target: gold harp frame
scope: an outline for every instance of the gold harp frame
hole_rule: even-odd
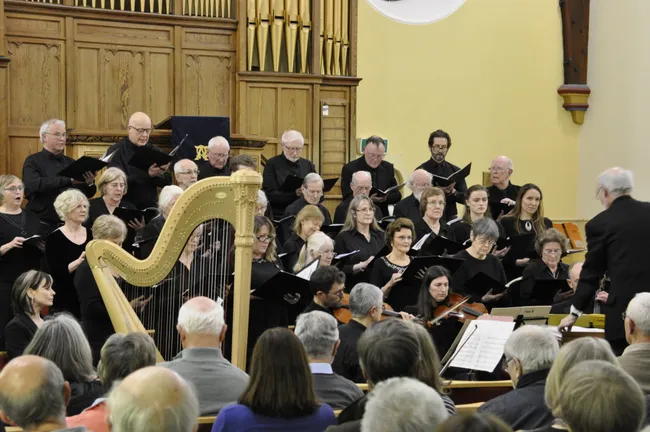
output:
[[[147,332],[111,272],[111,268],[131,285],[146,287],[159,283],[170,273],[193,231],[201,224],[209,220],[219,218],[230,222],[235,227],[235,258],[234,297],[232,351],[232,363],[244,371],[246,364],[246,350],[248,331],[254,216],[258,193],[262,180],[260,174],[252,170],[239,170],[230,177],[213,177],[197,182],[184,191],[173,206],[150,256],[144,260],[136,259],[119,246],[106,240],[93,240],[86,246],[86,256],[116,333]],[[162,355],[157,351],[158,360],[162,362]]]

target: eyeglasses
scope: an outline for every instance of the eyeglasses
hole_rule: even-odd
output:
[[[256,236],[256,239],[261,242],[270,242],[274,240],[276,238],[272,236]]]
[[[125,183],[121,183],[113,182],[115,183],[110,183],[107,185],[115,188],[120,187],[124,188],[125,187]]]
[[[304,190],[305,193],[310,195],[317,196],[322,195],[323,193],[322,189],[314,190],[309,190],[308,189]]]
[[[371,159],[375,159],[373,160],[379,159],[383,159],[385,156],[385,154],[384,154],[366,153],[366,157],[367,156]]]
[[[341,298],[344,297],[344,288],[343,288],[331,293],[328,294],[330,295]]]
[[[153,131],[153,128],[136,128],[132,126],[128,126],[129,128],[134,129],[139,135],[146,134],[144,133],[149,134]]]
[[[321,256],[322,255],[332,256],[336,254],[335,253],[333,250],[327,250],[329,251],[325,251],[321,252]]]
[[[427,206],[432,206],[436,207],[436,206],[440,207],[444,207],[445,205],[445,201],[428,201],[427,204]]]
[[[372,186],[355,186],[354,188],[357,192],[366,193],[370,192],[372,190]]]
[[[507,372],[508,370],[509,363],[514,359],[512,358],[508,359],[505,359],[505,362],[503,364],[503,370]]]
[[[490,167],[487,169],[491,172],[502,172],[507,171],[507,168],[501,167]]]
[[[479,244],[487,246],[492,246],[497,242],[483,238],[477,238],[475,239],[474,239],[473,243]]]
[[[24,191],[24,186],[13,186],[11,187],[5,188],[2,190],[7,191],[13,193],[17,192],[21,192]]]
[[[210,155],[211,155],[218,158],[226,158],[230,155],[227,153],[210,153]]]
[[[427,187],[431,187],[431,183],[414,183],[410,186],[413,188],[423,189]]]
[[[183,171],[176,173],[179,174],[193,174],[198,175],[199,173],[199,171],[197,170],[186,170],[188,171]]]
[[[44,134],[53,136],[57,138],[57,139],[66,138],[68,137],[67,133],[62,133],[56,132],[58,133],[53,133],[45,132]]]
[[[548,250],[546,249],[542,251],[544,255],[550,255],[548,256],[557,255],[561,255],[562,251],[560,250]]]
[[[369,208],[359,209],[355,210],[356,212],[365,213],[374,213],[375,211],[374,207]]]
[[[267,208],[267,206],[265,205],[263,206],[257,206],[256,209],[258,212],[266,212]]]
[[[627,313],[626,312],[622,312],[622,318],[624,322],[626,318],[627,317]]]
[[[283,146],[287,151],[294,152],[301,152],[304,146],[294,147],[290,147],[286,145],[283,144]]]
[[[448,146],[446,145],[433,145],[430,147],[432,150],[436,150],[443,151],[448,149]]]

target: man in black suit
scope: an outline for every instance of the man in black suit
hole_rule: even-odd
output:
[[[199,170],[198,180],[200,180],[215,176],[227,176],[231,175],[231,170],[229,161],[230,151],[230,146],[227,140],[221,136],[215,136],[208,143],[208,160],[199,162],[198,166]]]
[[[606,316],[605,323],[605,337],[619,356],[627,345],[625,338],[623,315],[628,304],[637,293],[650,290],[650,265],[648,265],[648,244],[650,244],[650,203],[638,201],[631,197],[633,186],[633,175],[631,171],[615,167],[604,171],[598,178],[598,196],[605,209],[586,224],[586,233],[588,250],[582,270],[578,287],[574,295],[570,314],[562,320],[559,326],[561,332],[571,327],[586,308],[598,289],[603,275],[607,273],[611,281],[607,302],[602,308]]]
[[[403,199],[395,205],[393,214],[396,218],[403,217],[410,219],[414,224],[422,218],[420,207],[420,197],[424,189],[432,186],[432,174],[423,169],[417,169],[412,173],[407,182],[407,186],[413,192],[409,196]]]
[[[505,156],[498,156],[492,162],[490,169],[490,180],[492,185],[487,188],[489,196],[491,214],[493,219],[497,220],[501,214],[506,214],[514,208],[515,202],[518,194],[521,187],[511,183],[510,178],[513,172],[513,163],[511,159]]]
[[[369,195],[372,188],[372,178],[370,173],[366,171],[357,171],[352,176],[351,181],[349,186],[352,191],[352,195],[349,196],[340,203],[335,210],[334,221],[335,224],[344,224],[352,199],[359,195]],[[384,215],[377,203],[374,203],[375,212],[374,216],[377,221],[381,220]]]
[[[354,173],[360,171],[366,171],[370,173],[372,178],[372,186],[377,189],[384,190],[397,185],[394,168],[393,164],[383,160],[385,155],[385,144],[383,139],[378,136],[372,136],[366,140],[366,145],[363,150],[363,156],[346,164],[342,169],[341,178],[341,188],[344,201],[352,195],[351,182]],[[401,198],[401,194],[399,190],[395,190],[390,193],[381,197],[376,194],[370,196],[374,203],[378,205],[384,215],[388,215],[388,205],[397,203]]]

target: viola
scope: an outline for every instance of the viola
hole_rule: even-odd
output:
[[[340,305],[333,310],[335,318],[340,322],[347,324],[351,320],[352,316],[349,304],[349,294],[345,293],[342,300],[341,299]],[[400,317],[401,315],[393,310],[391,306],[386,303],[383,304],[385,308],[382,312],[382,320],[391,317]]]
[[[438,305],[434,310],[434,321],[437,322],[441,319],[455,318],[459,320],[459,322],[463,323],[467,320],[474,320],[484,314],[487,314],[487,308],[481,303],[469,303],[469,298],[456,293],[450,293],[443,304]]]

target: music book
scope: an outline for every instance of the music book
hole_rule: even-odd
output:
[[[421,279],[418,275],[423,270],[425,271],[430,267],[437,265],[445,267],[450,273],[452,275],[458,270],[464,261],[463,259],[449,257],[435,256],[418,256],[412,258],[411,262],[404,272],[402,279],[404,281],[408,284],[419,284]]]
[[[375,195],[380,198],[385,196],[394,191],[399,190],[404,187],[406,183],[402,183],[388,188],[389,189],[383,190],[373,187],[370,192],[370,196]]]
[[[278,220],[274,220],[272,221],[276,226],[288,221],[296,217],[296,215],[289,215]]]
[[[128,225],[128,223],[134,220],[140,221],[144,217],[145,224],[150,222],[158,213],[158,209],[153,207],[147,208],[143,210],[125,208],[121,207],[116,207],[112,214],[117,217],[123,221]]]
[[[533,290],[531,294],[531,298],[536,300],[536,304],[543,305],[552,305],[555,294],[559,291],[565,291],[570,288],[567,283],[566,279],[536,279],[534,285]]]
[[[135,149],[134,153],[130,159],[128,164],[141,170],[147,172],[152,165],[156,165],[161,167],[170,163],[173,157],[161,151],[145,146],[140,146]]]
[[[393,222],[397,219],[395,216],[387,216],[378,221],[378,225],[384,230],[386,230],[389,224]]]
[[[439,176],[434,174],[433,179],[434,184],[440,186],[444,187],[448,186],[453,183],[455,183],[465,178],[470,174],[471,170],[471,162],[468,165],[461,169],[451,174],[450,176],[446,177]]]
[[[490,314],[492,316],[505,316],[514,318],[516,322],[531,325],[545,325],[547,321],[551,308],[551,306],[527,306],[523,307],[493,308]]]
[[[340,178],[334,178],[330,179],[324,179],[323,182],[323,193],[329,192],[332,189],[339,179]]]
[[[455,254],[468,247],[464,245],[451,240],[443,236],[427,234],[427,235],[423,237],[424,241],[420,247],[420,254],[435,255],[443,255],[443,253],[451,254]],[[418,242],[418,243],[422,242],[422,239]]]
[[[465,293],[482,296],[489,292],[491,289],[493,294],[499,294],[507,289],[505,285],[484,273],[479,272],[465,283]]]
[[[333,260],[339,260],[344,259],[355,254],[359,252],[359,250],[357,250],[350,252],[336,255]]]
[[[83,174],[87,172],[95,173],[108,165],[108,163],[99,158],[95,158],[87,156],[82,156],[57,174],[60,176],[70,178],[81,181],[84,181]]]
[[[530,259],[538,258],[538,254],[535,250],[534,243],[535,233],[533,232],[523,234],[510,237],[506,240],[510,242],[511,249],[507,255],[514,254],[512,255],[518,259],[525,258],[532,258]]]
[[[169,152],[169,156],[175,156],[178,151],[189,136],[189,133],[185,135],[185,136],[178,145]]]
[[[319,267],[320,259],[321,258],[316,258],[306,265],[300,270],[296,273],[296,276],[308,281],[310,280],[311,276],[315,270]]]
[[[507,204],[501,203],[499,199],[499,201],[489,201],[489,206],[492,217],[495,221],[499,217],[508,214],[514,207]]]
[[[508,322],[488,320],[475,320],[470,322],[463,335],[452,356],[450,366],[470,370],[492,372],[501,361],[504,351],[504,347],[515,326],[515,322]]]
[[[280,191],[285,192],[294,192],[302,186],[304,178],[289,174],[286,178],[283,183],[280,187]]]
[[[34,235],[32,236],[24,239],[22,245],[25,246],[39,247],[39,243],[45,240],[45,237],[44,237],[40,235]]]
[[[309,281],[290,273],[281,270],[269,279],[259,288],[255,290],[251,290],[251,293],[258,297],[269,300],[283,300],[283,297],[288,294],[293,295],[297,293],[301,295],[301,299],[307,299],[311,300],[312,296],[309,287]]]
[[[325,233],[326,234],[332,234],[336,235],[340,232],[344,225],[345,224],[329,224],[331,225],[326,225],[321,227],[321,231]]]

